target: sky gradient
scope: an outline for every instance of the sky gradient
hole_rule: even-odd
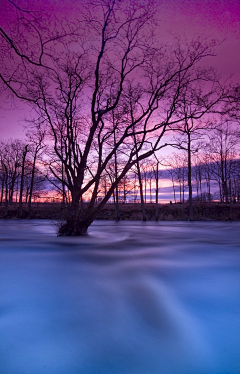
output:
[[[218,56],[210,60],[211,64],[216,67],[223,77],[227,77],[232,73],[234,81],[240,81],[240,0],[185,0],[159,0],[159,23],[158,34],[161,41],[171,41],[175,35],[179,35],[184,38],[190,40],[198,35],[204,37],[209,37],[220,40],[221,44],[217,49]],[[24,137],[25,131],[22,126],[24,117],[29,114],[29,108],[18,101],[11,103],[7,103],[1,96],[0,113],[0,139]],[[34,0],[24,1],[16,0],[16,4],[24,8],[39,10],[43,9],[46,11],[64,15],[67,17],[74,17],[81,9],[82,0]],[[0,0],[0,23],[3,27],[14,15],[14,7],[6,0]]]

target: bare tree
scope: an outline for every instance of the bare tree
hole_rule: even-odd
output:
[[[119,184],[119,191],[120,199],[122,203],[126,203],[127,201],[127,196],[131,194],[133,190],[133,186],[132,179],[130,176],[130,172],[128,172],[122,179]]]
[[[38,116],[48,127],[47,135],[51,143],[57,159],[64,170],[65,178],[57,172],[54,163],[50,164],[50,169],[55,178],[71,192],[71,204],[66,222],[59,230],[59,235],[78,235],[85,234],[90,224],[112,195],[121,180],[132,167],[166,145],[162,139],[169,126],[188,119],[188,113],[181,113],[178,109],[181,104],[182,92],[187,90],[189,84],[200,79],[201,72],[196,68],[205,56],[213,55],[214,42],[202,42],[198,39],[183,45],[178,42],[172,46],[156,44],[152,35],[153,18],[155,11],[152,1],[93,0],[91,6],[83,12],[75,22],[62,21],[58,23],[45,16],[36,18],[31,14],[21,14],[16,29],[12,28],[11,32],[0,28],[1,47],[6,53],[2,54],[0,79],[10,91],[21,100],[26,101],[35,109]],[[114,158],[117,152],[125,155],[125,165],[110,185],[102,201],[95,205],[103,173]],[[81,211],[79,201],[84,194],[88,196],[89,202],[85,210]],[[119,119],[114,126],[111,120],[113,115]]]
[[[5,195],[5,219],[8,215],[8,205],[13,203],[13,197],[17,186],[17,182],[20,175],[20,169],[24,144],[22,141],[15,139],[17,140],[12,140],[2,141],[0,145],[1,168],[2,170],[2,182],[5,182],[2,185],[2,196]]]
[[[193,173],[192,171],[192,173],[195,178],[196,191],[197,193],[196,199],[198,200],[202,200],[202,190],[203,172],[203,166],[201,158],[199,154],[194,154],[192,158]],[[200,192],[200,196],[199,198],[199,194]]]
[[[159,217],[159,162],[157,159],[155,174],[155,183],[156,187],[155,196],[155,220],[158,221]]]
[[[174,139],[176,143],[174,146],[187,152],[188,176],[189,202],[189,219],[193,221],[193,210],[192,187],[192,155],[200,150],[201,141],[208,127],[208,122],[202,122],[203,117],[212,112],[217,111],[217,106],[219,105],[220,101],[224,99],[226,95],[220,83],[216,74],[212,69],[206,70],[204,69],[197,82],[192,83],[188,85],[184,91],[183,89],[180,108],[179,106],[180,116],[185,116],[183,123],[180,123],[172,127],[177,133],[181,134],[181,137],[174,136]]]
[[[175,197],[176,199],[176,191],[178,188],[179,192],[179,201],[184,203],[185,201],[185,194],[187,175],[187,164],[186,155],[184,151],[176,153],[174,152],[171,157],[168,158],[168,162],[167,164],[170,168],[171,171],[169,173],[170,178],[172,181],[173,186],[174,184]]]
[[[202,177],[203,180],[205,180],[207,191],[208,201],[211,201],[212,197],[211,189],[211,185],[213,180],[213,167],[211,154],[209,153],[209,149],[204,144],[204,152],[201,156],[201,158],[199,162],[200,166],[200,170]],[[202,200],[202,186],[200,182],[200,186],[201,198]]]
[[[215,180],[217,180],[219,185],[221,202],[222,201],[228,202],[231,194],[231,173],[233,164],[230,161],[235,159],[237,152],[239,148],[239,140],[232,122],[223,119],[223,122],[215,124],[214,128],[209,136],[210,140],[207,147],[211,154],[212,168],[212,174]]]
[[[142,175],[140,167],[140,164],[138,156],[137,155],[136,172],[136,173],[138,180],[139,187],[140,199],[141,206],[142,218],[143,221],[146,221],[146,215],[145,206],[144,197],[143,188]]]
[[[173,188],[174,200],[175,204],[176,202],[176,189],[175,180],[176,176],[175,175],[175,171],[173,167],[169,168],[168,171],[169,177],[171,180]]]
[[[32,131],[27,133],[28,142],[29,146],[29,152],[32,156],[31,171],[31,179],[29,192],[28,205],[28,211],[30,219],[31,217],[31,207],[33,192],[35,175],[36,171],[36,163],[37,161],[41,156],[44,151],[45,145],[43,142],[44,140],[45,134],[44,127],[43,130],[39,124],[38,123]]]
[[[25,167],[25,163],[26,157],[28,150],[28,144],[26,144],[24,148],[22,156],[21,169],[21,175],[20,188],[19,205],[19,216],[21,219],[22,215],[22,201],[23,193],[24,183]]]

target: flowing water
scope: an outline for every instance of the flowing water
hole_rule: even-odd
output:
[[[240,373],[240,223],[192,222],[162,222],[154,223],[97,221],[91,226],[88,236],[75,238],[55,237],[55,227],[48,221],[13,221],[1,221],[0,230],[0,374],[195,374]]]

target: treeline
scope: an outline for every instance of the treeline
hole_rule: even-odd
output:
[[[191,167],[191,179],[194,195],[193,200],[206,201],[218,200],[222,202],[240,202],[240,161],[238,157],[239,153],[239,137],[236,128],[236,124],[228,122],[206,127],[192,143],[191,154],[191,163],[189,163],[188,154],[183,147],[184,136],[172,138],[170,142],[177,150],[164,159],[158,160],[156,156],[145,159],[134,165],[114,189],[111,200],[115,206],[115,218],[120,219],[119,208],[119,203],[140,202],[143,219],[146,220],[145,203],[156,203],[156,220],[158,216],[158,205],[160,201],[160,182],[164,179],[170,179],[172,184],[174,202],[185,202],[189,200],[189,183],[188,179],[189,167]],[[21,218],[23,203],[27,204],[28,213],[31,217],[31,202],[47,200],[49,192],[61,202],[63,207],[69,204],[71,200],[69,192],[66,188],[66,183],[60,183],[61,179],[65,182],[66,176],[60,164],[57,169],[56,163],[44,141],[44,132],[37,131],[28,134],[26,140],[9,140],[0,142],[0,204],[5,204],[5,216],[7,217],[9,204],[19,203],[19,214]],[[96,204],[100,203],[106,195],[110,185],[124,166],[124,156],[111,163],[102,176],[99,190],[96,199]],[[50,176],[53,163],[55,168],[55,177]],[[88,196],[86,195],[80,202],[88,201]]]
[[[180,202],[184,202],[185,198],[185,190],[189,190],[189,174],[191,177],[191,183],[195,191],[195,200],[210,201],[213,199],[223,202],[240,201],[240,180],[239,139],[238,124],[227,120],[224,122],[206,126],[199,132],[192,141],[190,151],[186,152],[183,146],[183,139],[179,138],[176,144],[180,151],[179,153],[174,153],[169,160],[169,164],[171,167],[168,172],[173,186],[174,199],[176,202],[176,191],[179,191]],[[193,130],[192,134],[196,135]]]
[[[7,217],[9,205],[15,203],[19,203],[19,216],[22,217],[23,210],[22,209],[23,203],[27,204],[29,217],[31,214],[31,204],[33,200],[42,198],[46,193],[47,184],[46,183],[46,177],[39,166],[42,159],[43,154],[46,147],[43,143],[43,137],[36,139],[36,132],[28,136],[27,142],[19,139],[2,141],[0,143],[0,204],[5,204],[5,217]]]
[[[27,216],[31,217],[32,202],[47,201],[61,202],[62,209],[71,203],[71,197],[69,192],[66,188],[66,176],[61,165],[56,162],[44,141],[44,133],[37,132],[27,133],[27,140],[13,139],[4,140],[0,141],[0,205],[5,205],[5,211],[4,215],[7,219],[8,213],[9,205],[18,205],[19,217],[23,219],[26,215],[26,205],[27,207]],[[160,197],[156,194],[156,188],[159,174],[158,169],[158,164],[154,163],[150,160],[148,160],[131,169],[122,179],[113,192],[111,202],[114,203],[116,211],[116,219],[119,219],[119,204],[122,203],[132,202],[137,203],[141,198],[143,211],[149,195],[149,184],[150,188],[151,201],[152,203],[152,193],[155,193],[157,203]],[[124,165],[124,160],[120,161],[106,169],[106,173],[102,176],[99,190],[96,199],[96,204],[101,202],[108,190],[111,181]],[[80,202],[88,202],[88,194]],[[23,204],[25,211],[23,213]]]
[[[222,202],[233,202],[240,201],[240,159],[235,159],[225,160],[223,169],[221,165],[222,160],[209,162],[205,162],[205,155],[200,155],[194,159],[192,170],[193,172],[192,179],[194,195],[193,200],[203,202],[210,202],[214,200]],[[174,203],[179,202],[183,203],[188,201],[188,185],[187,180],[188,168],[186,164],[186,159],[178,157],[174,153],[173,160],[173,168],[168,170],[168,176],[172,183]]]

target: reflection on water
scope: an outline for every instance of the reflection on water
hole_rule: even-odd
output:
[[[240,373],[240,223],[185,223],[95,222],[90,229],[89,235],[81,238],[56,238],[54,225],[47,221],[1,221],[0,236],[0,374],[143,374],[160,373],[169,374],[203,374]]]

